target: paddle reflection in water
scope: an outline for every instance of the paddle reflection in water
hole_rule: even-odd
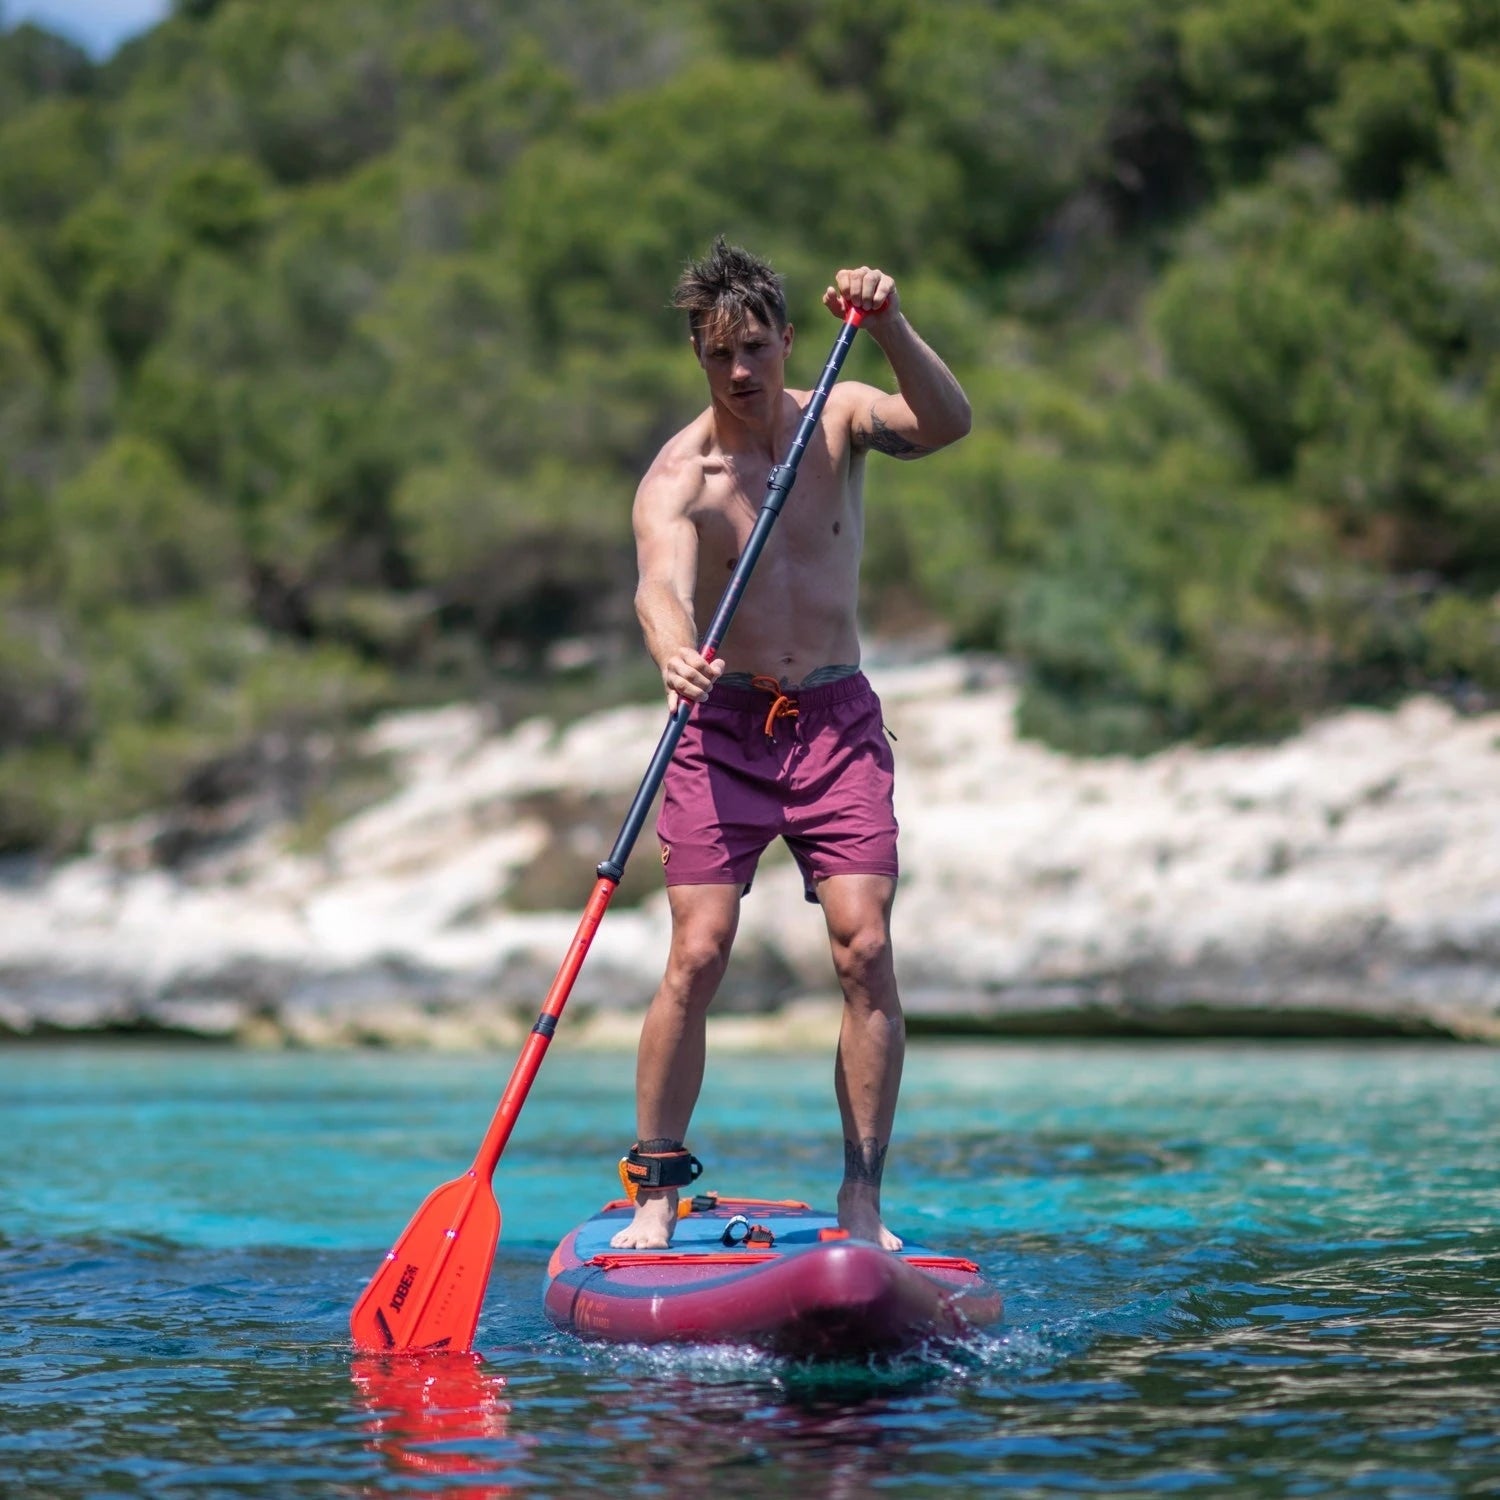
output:
[[[455,1478],[453,1489],[424,1489],[424,1493],[461,1496],[466,1500],[502,1500],[516,1493],[511,1483],[474,1483],[479,1476],[500,1474],[517,1460],[525,1445],[509,1436],[510,1403],[505,1397],[505,1377],[485,1369],[482,1357],[474,1353],[446,1355],[406,1356],[362,1356],[353,1362],[350,1373],[373,1440],[371,1446],[399,1473]]]

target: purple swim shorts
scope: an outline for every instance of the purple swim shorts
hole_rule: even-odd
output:
[[[893,806],[894,760],[884,732],[880,703],[866,676],[860,673],[783,696],[766,688],[719,684],[691,715],[665,776],[663,801],[657,825],[666,884],[736,884],[748,891],[761,853],[777,835],[785,840],[801,871],[808,900],[817,902],[816,883],[829,876],[855,874],[897,875],[897,823]]]

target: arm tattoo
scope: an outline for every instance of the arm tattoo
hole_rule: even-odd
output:
[[[899,459],[913,459],[929,454],[933,449],[914,442],[891,430],[877,414],[872,406],[870,414],[870,428],[865,442],[868,448]]]
[[[880,1186],[884,1163],[890,1143],[882,1144],[874,1136],[865,1138],[858,1143],[845,1138],[845,1182]]]

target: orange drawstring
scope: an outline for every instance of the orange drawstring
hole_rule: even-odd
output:
[[[774,725],[778,719],[790,717],[798,717],[799,711],[795,699],[783,692],[779,681],[772,677],[759,675],[752,678],[752,687],[765,691],[773,695],[773,701],[766,717],[764,731],[767,737],[774,738]]]

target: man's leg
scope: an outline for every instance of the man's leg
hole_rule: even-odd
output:
[[[637,1060],[637,1138],[643,1149],[667,1149],[661,1142],[684,1142],[702,1082],[705,1062],[706,1015],[723,976],[739,919],[739,885],[694,885],[667,888],[673,927],[665,975],[650,1005],[642,1027]],[[633,1222],[613,1237],[611,1244],[621,1248],[665,1248],[675,1228],[679,1195],[675,1188],[640,1192]]]
[[[882,1226],[880,1203],[881,1178],[891,1137],[904,1058],[905,1028],[896,985],[890,937],[890,918],[896,883],[893,878],[873,875],[842,875],[821,880],[818,891],[828,928],[834,963],[845,1001],[834,1078],[844,1134],[845,1173],[838,1197],[838,1222],[854,1237],[873,1241],[888,1249],[900,1249],[901,1241]]]

